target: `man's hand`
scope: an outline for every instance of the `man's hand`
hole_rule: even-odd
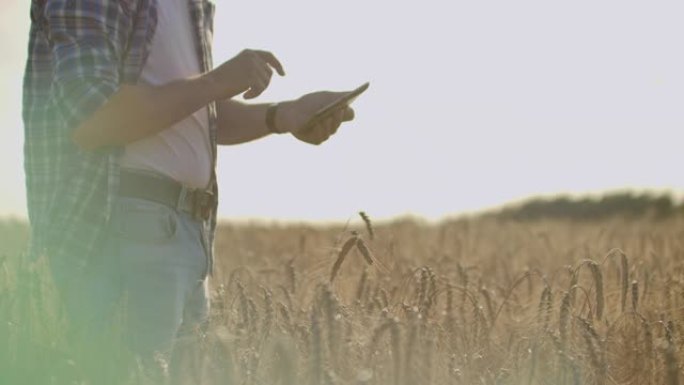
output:
[[[354,120],[354,111],[351,107],[342,108],[318,124],[310,127],[305,126],[317,111],[344,96],[349,92],[333,92],[323,91],[305,95],[294,101],[281,103],[276,114],[276,127],[282,132],[291,132],[297,139],[310,144],[319,145],[336,133],[342,122]]]
[[[284,76],[285,72],[281,64],[278,60],[272,53],[264,51],[245,49],[236,56],[207,74],[207,78],[216,100],[229,99],[233,97],[244,93],[243,97],[246,99],[252,99],[258,97],[269,86],[274,68],[280,76]]]

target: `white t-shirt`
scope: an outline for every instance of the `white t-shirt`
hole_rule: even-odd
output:
[[[148,170],[163,174],[181,183],[194,188],[206,188],[209,182],[212,164],[212,153],[208,130],[208,115],[205,107],[190,116],[167,129],[147,138],[128,144],[120,161],[121,166],[126,168]],[[197,75],[201,72],[197,50],[195,44],[195,34],[191,18],[189,0],[158,0],[158,23],[148,60],[142,72],[140,81],[145,84],[158,86],[177,80]]]

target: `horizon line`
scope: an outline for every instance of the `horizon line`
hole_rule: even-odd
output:
[[[527,202],[538,200],[549,200],[567,198],[572,200],[591,199],[599,199],[603,197],[614,195],[627,194],[638,196],[654,196],[658,197],[667,196],[678,204],[684,204],[684,189],[666,188],[632,188],[625,188],[578,192],[567,192],[529,195],[525,197],[510,200],[500,204],[492,205],[476,209],[469,209],[441,214],[436,216],[423,214],[409,210],[389,216],[370,216],[376,222],[388,222],[404,220],[412,220],[430,223],[437,223],[464,218],[481,216],[501,211],[507,208],[523,205]],[[334,219],[313,219],[289,217],[239,216],[218,216],[217,221],[221,223],[256,224],[287,225],[337,225],[347,223],[364,210],[360,209],[344,218]],[[10,222],[15,221],[28,222],[28,215],[0,214],[0,222]]]

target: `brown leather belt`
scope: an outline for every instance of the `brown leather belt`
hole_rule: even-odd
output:
[[[130,197],[148,200],[162,204],[179,211],[184,211],[192,215],[193,218],[200,220],[208,220],[215,205],[215,196],[211,191],[202,189],[194,189],[183,185],[167,177],[157,174],[145,172],[141,172],[122,169],[120,176],[120,185],[119,192],[121,196]]]

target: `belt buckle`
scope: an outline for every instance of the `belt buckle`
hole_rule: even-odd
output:
[[[214,195],[212,192],[204,190],[195,190],[192,195],[192,216],[197,220],[205,220],[209,219],[212,210],[214,205]]]

